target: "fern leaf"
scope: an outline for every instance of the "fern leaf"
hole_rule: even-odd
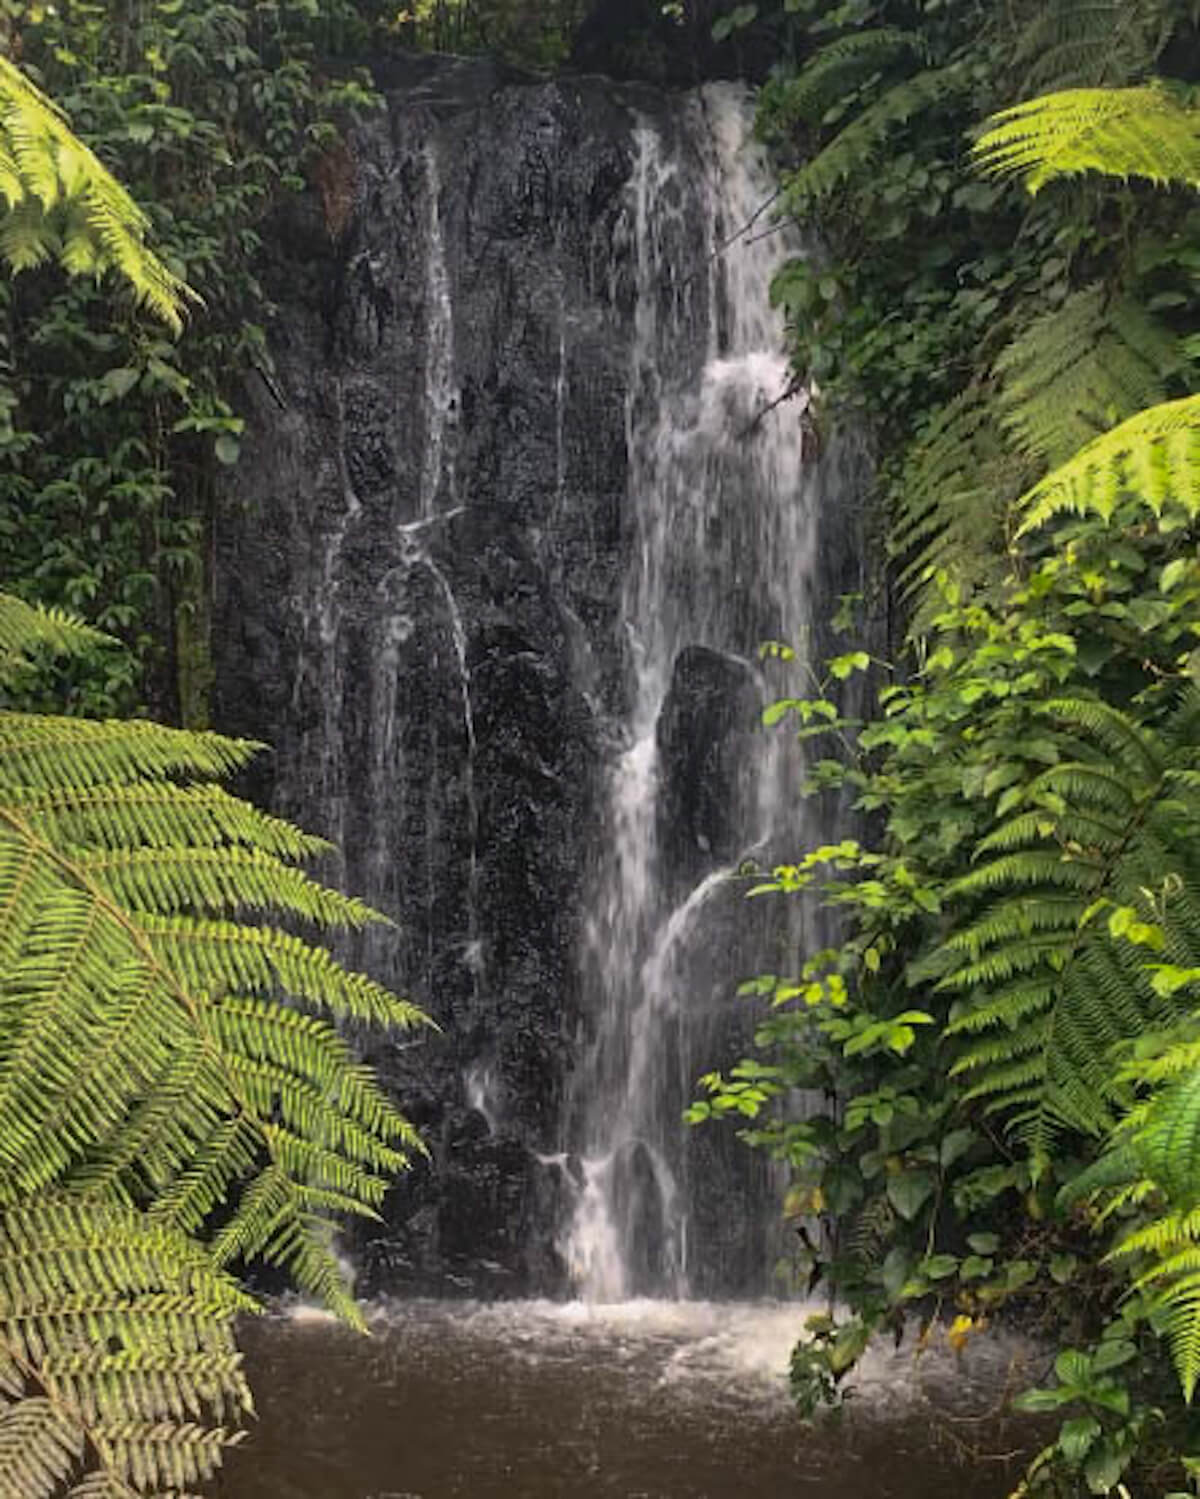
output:
[[[1118,86],[1145,74],[1154,62],[1168,34],[1160,0],[1045,0],[1019,36],[1015,50],[1017,70],[1032,91],[1041,92],[1071,87]]]
[[[1024,453],[1054,463],[1067,458],[1101,432],[1167,396],[1167,379],[1179,366],[1176,338],[1136,301],[1126,297],[1113,298],[1099,285],[1073,293],[1058,309],[1033,321],[998,356],[994,369],[1001,382],[1000,417]]]
[[[200,299],[146,247],[147,216],[70,129],[62,114],[10,60],[0,55],[0,192],[9,208],[0,225],[0,252],[17,271],[57,254],[69,270],[79,270],[86,262],[99,271],[112,271],[123,278],[137,300],[174,331],[181,332],[183,308]],[[87,251],[79,242],[86,237]]]
[[[49,1197],[34,1205],[0,1215],[0,1467],[7,1494],[40,1499],[74,1477],[79,1492],[135,1494],[197,1488],[212,1475],[224,1449],[236,1438],[227,1425],[252,1407],[232,1333],[233,1316],[254,1306],[190,1241],[130,1210]]]
[[[1157,516],[1171,503],[1193,518],[1200,510],[1200,395],[1158,404],[1134,416],[1094,440],[1038,482],[1017,503],[1023,518],[1017,535],[1024,535],[1063,513],[1094,514],[1109,520],[1120,497],[1127,492],[1136,496]]]
[[[956,64],[942,68],[927,70],[893,87],[859,114],[811,160],[786,180],[789,206],[797,213],[811,212],[812,207],[868,165],[876,153],[909,119],[971,87],[970,71]]]
[[[789,121],[818,123],[826,110],[845,95],[855,82],[891,60],[908,52],[919,54],[923,47],[921,37],[889,26],[853,32],[839,37],[822,47],[785,86],[779,106]]]
[[[1178,183],[1200,187],[1200,116],[1182,107],[1160,86],[1119,89],[1077,89],[1048,94],[996,114],[973,149],[980,167],[991,174],[1022,174],[1031,194],[1058,177],[1095,171],[1124,178],[1138,176],[1159,184]]]
[[[113,640],[64,611],[27,603],[13,596],[0,593],[0,688],[12,683],[20,669],[28,665],[40,650],[60,654],[79,654],[94,646],[116,644]]]

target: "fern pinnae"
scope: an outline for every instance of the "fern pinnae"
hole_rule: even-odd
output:
[[[1092,171],[1120,177],[1139,176],[1158,184],[1181,183],[1200,187],[1200,117],[1175,101],[1163,87],[1153,85],[1120,89],[1086,88],[1059,91],[1013,107],[995,115],[973,149],[979,165],[988,173],[1022,175],[1031,194],[1058,177]]]
[[[897,130],[917,114],[971,87],[969,71],[956,63],[942,68],[925,70],[892,87],[860,113],[812,159],[786,180],[785,187],[790,210],[803,216],[872,158]]]
[[[1025,536],[1060,515],[1093,513],[1104,519],[1110,518],[1122,493],[1134,493],[1157,515],[1170,502],[1190,518],[1200,513],[1200,395],[1161,403],[1133,416],[1098,437],[1044,477],[1021,497],[1017,507],[1021,517],[1017,537]]]
[[[264,851],[228,846],[220,848],[136,849],[74,855],[79,868],[109,892],[113,899],[131,910],[171,915],[224,916],[245,912],[283,914],[332,930],[358,930],[387,919],[364,903],[327,887]]]
[[[45,838],[70,851],[103,848],[118,850],[248,847],[292,862],[307,859],[329,851],[330,844],[256,808],[214,784],[166,785],[142,781],[129,785],[107,785],[41,790],[17,788],[4,791],[4,800]]]
[[[0,790],[130,783],[153,777],[176,775],[222,777],[244,768],[263,746],[251,741],[232,739],[212,733],[169,729],[146,721],[107,722],[7,712],[0,719]]]
[[[908,52],[919,54],[923,51],[923,40],[915,33],[892,27],[878,27],[847,33],[822,46],[787,85],[783,106],[790,120],[818,123],[825,110],[843,96],[859,77],[865,76],[889,61]]]

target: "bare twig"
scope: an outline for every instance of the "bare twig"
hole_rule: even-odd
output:
[[[719,243],[701,265],[680,283],[681,288],[688,286],[695,278],[715,260],[721,257],[727,250],[747,233],[762,216],[781,196],[784,190],[781,186],[768,196],[751,215],[735,232]],[[779,226],[774,226],[769,232],[774,232]]]
[[[754,433],[770,413],[794,396],[802,392],[806,394],[803,375],[795,374],[781,393],[759,409],[750,421],[737,435],[737,440],[743,440]],[[807,409],[807,399],[804,407]]]

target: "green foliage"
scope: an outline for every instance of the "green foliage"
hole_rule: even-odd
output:
[[[1080,6],[1072,0],[1001,7],[984,3],[933,7],[914,25],[911,9],[892,0],[842,6],[808,1],[760,9],[759,25],[782,28],[793,64],[781,62],[760,95],[759,129],[780,156],[787,207],[812,219],[820,252],[779,272],[772,294],[789,319],[798,371],[820,384],[819,423],[866,415],[882,448],[880,489],[889,511],[887,540],[920,632],[938,606],[934,579],[946,571],[967,587],[994,588],[1004,574],[1011,501],[1081,444],[1151,404],[1186,393],[1191,327],[1179,314],[1192,289],[1189,206],[1181,198],[1135,199],[1119,182],[1040,194],[1033,206],[1000,171],[985,179],[965,171],[968,144],[982,112],[1000,109],[1030,86],[1137,84],[1189,23],[1167,0]],[[1156,110],[1145,135],[1157,141],[1159,120],[1189,131],[1187,112],[1164,85],[1114,90]],[[1021,107],[1001,129],[1029,139]],[[1179,157],[1162,145],[1164,172]]]
[[[583,0],[414,0],[393,9],[386,29],[406,45],[437,51],[465,53],[484,51],[526,67],[551,68],[560,65],[568,55],[574,31],[587,12]]]
[[[1021,530],[1026,532],[1063,513],[1094,514],[1106,519],[1112,516],[1123,493],[1135,492],[1160,515],[1191,519],[1200,507],[1198,492],[1197,431],[1200,420],[1200,397],[1191,396],[1143,410],[1093,441],[1039,481],[1021,500]]]
[[[232,1315],[250,1305],[227,1272],[257,1259],[286,1267],[299,1286],[362,1326],[330,1244],[332,1214],[373,1215],[391,1179],[420,1145],[411,1127],[354,1057],[338,1021],[407,1028],[425,1021],[419,1011],[277,922],[311,931],[356,929],[381,918],[360,902],[319,885],[295,866],[324,845],[226,793],[213,781],[245,765],[257,745],[138,721],[102,721],[0,712],[0,1395],[8,1407],[0,1440],[0,1476],[14,1494],[119,1494],[191,1491],[210,1476],[248,1399],[231,1333]],[[44,649],[93,646],[91,629],[0,594],[0,644],[5,678],[28,671]]]
[[[31,272],[0,288],[0,525],[9,591],[76,612],[133,647],[141,672],[128,681],[73,658],[58,692],[86,711],[110,714],[148,703],[160,717],[204,724],[205,561],[219,470],[237,461],[243,421],[237,410],[248,376],[271,379],[264,330],[273,310],[261,284],[262,228],[273,209],[313,179],[323,194],[329,234],[340,233],[352,189],[349,161],[337,145],[343,126],[378,102],[363,78],[338,57],[365,47],[375,21],[369,5],[330,0],[308,5],[233,6],[220,0],[157,0],[131,9],[117,3],[63,9],[8,0],[0,9],[7,44],[44,91],[60,104],[81,138],[126,184],[132,199],[110,207],[132,213],[130,234],[151,233],[161,262],[204,300],[191,313],[188,338],[177,345],[165,330],[83,278]]]
[[[819,381],[825,422],[865,411],[881,448],[890,544],[914,610],[897,667],[873,660],[879,707],[865,725],[840,710],[838,686],[857,650],[849,638],[810,697],[783,697],[765,716],[837,757],[810,762],[807,793],[849,797],[874,835],[803,852],[753,881],[751,893],[796,895],[830,909],[837,945],[743,988],[770,1000],[753,1059],[703,1079],[692,1119],[737,1118],[745,1140],[786,1163],[791,1179],[783,1210],[805,1230],[790,1273],[846,1308],[847,1349],[914,1314],[957,1348],[1009,1312],[1063,1348],[1053,1385],[1025,1396],[1023,1408],[1062,1414],[1060,1432],[1033,1464],[1019,1493],[1182,1488],[1198,1433],[1189,1406],[1200,1371],[1200,1052],[1194,996],[1200,972],[1200,688],[1200,582],[1194,452],[1195,207],[1184,191],[1154,196],[1129,176],[1194,186],[1194,120],[1184,88],[1147,81],[1150,68],[1188,25],[1170,4],[1123,6],[1114,32],[1112,7],[935,7],[912,47],[879,47],[876,63],[856,70],[847,44],[842,98],[822,92],[842,37],[906,24],[901,6],[813,4],[789,7],[809,42],[806,60],[765,87],[759,121],[782,155],[797,210],[819,197],[826,252],[783,270],[773,290],[794,334],[798,367]],[[847,1372],[832,1323],[802,1344],[792,1370],[805,1409],[840,1398]],[[970,80],[970,96],[931,92],[917,127],[872,134],[873,111],[929,75]],[[1000,110],[1029,85],[1023,71],[1080,89],[1002,112],[975,149],[985,177],[969,175],[970,109]],[[788,1110],[797,1088],[838,1102],[802,1120]],[[1102,168],[1113,180],[1066,180]]]
[[[211,1478],[252,1403],[232,1334],[232,1318],[254,1305],[189,1239],[121,1205],[48,1195],[32,1204],[0,1212],[0,1474],[12,1499],[36,1499],[59,1493],[126,1499],[132,1494],[193,1492]]]
[[[54,255],[68,273],[98,276],[113,270],[127,281],[135,297],[177,333],[181,328],[181,307],[190,292],[144,244],[148,217],[71,130],[55,106],[6,58],[0,56],[0,194],[7,205],[0,231],[0,252],[12,270],[24,270]]]
[[[1161,87],[1064,90],[999,112],[974,149],[986,172],[1022,174],[1031,194],[1055,178],[1095,171],[1123,177],[1137,176],[1159,184],[1180,183],[1200,187],[1200,118]]]

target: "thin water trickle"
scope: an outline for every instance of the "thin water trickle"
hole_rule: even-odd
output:
[[[754,652],[765,637],[804,646],[815,570],[815,479],[806,467],[781,318],[769,305],[769,279],[783,257],[799,248],[793,232],[762,239],[737,234],[771,192],[766,165],[751,138],[751,112],[741,89],[712,84],[694,96],[687,128],[674,140],[646,121],[635,132],[637,155],[629,197],[628,228],[637,293],[626,415],[630,508],[637,526],[621,605],[631,679],[627,717],[617,731],[625,744],[610,773],[604,855],[595,874],[582,958],[594,1031],[577,1075],[567,1143],[581,1155],[582,1186],[563,1248],[576,1287],[585,1298],[615,1300],[641,1290],[677,1296],[689,1292],[686,1246],[694,1193],[686,1177],[680,1111],[704,1058],[699,1044],[709,1019],[689,987],[711,911],[729,892],[730,874],[706,834],[694,841],[710,864],[681,889],[674,828],[665,825],[664,716],[671,698],[686,697],[688,655],[718,659],[761,699]],[[796,823],[787,756],[764,737],[747,745],[726,797],[732,852],[765,846]],[[708,239],[699,276],[683,272],[697,262],[694,235],[698,224]],[[745,712],[745,694],[724,713]]]
[[[425,314],[426,428],[419,500],[421,517],[433,515],[443,484],[453,501],[455,488],[455,474],[452,450],[447,451],[458,411],[459,395],[455,380],[454,317],[440,205],[441,181],[436,149],[430,142],[425,149],[428,201]]]

